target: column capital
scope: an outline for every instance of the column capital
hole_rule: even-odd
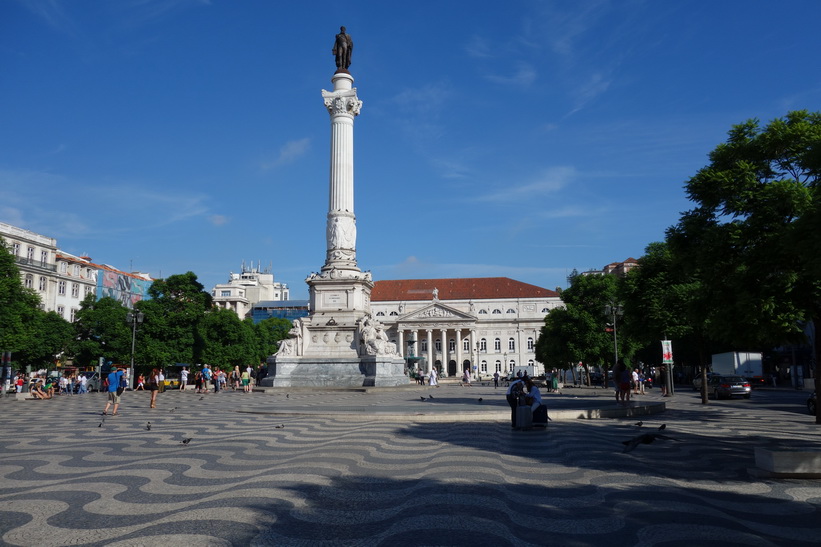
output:
[[[322,94],[326,108],[331,116],[344,115],[348,115],[352,117],[359,115],[362,105],[362,101],[358,99],[355,88],[349,91],[339,91],[329,92],[322,89]]]

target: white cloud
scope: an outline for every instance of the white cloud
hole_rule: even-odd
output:
[[[279,166],[292,163],[302,156],[305,155],[310,148],[310,137],[301,139],[290,141],[283,145],[278,152],[277,156],[274,160],[262,163],[261,168],[264,170],[269,170]]]
[[[501,191],[476,197],[477,201],[500,202],[512,202],[522,200],[529,200],[537,197],[556,192],[563,188],[575,178],[577,174],[575,168],[568,166],[563,166],[546,169],[530,180],[519,184],[508,185]]]
[[[170,185],[150,184],[143,181],[120,180],[106,183],[82,184],[60,175],[34,170],[0,170],[0,202],[4,203],[3,216],[15,220],[19,226],[43,234],[59,234],[64,237],[84,236],[109,237],[171,225],[206,215],[209,211],[207,203],[209,198],[206,194],[169,190]],[[19,212],[25,210],[25,217]]]
[[[465,46],[465,50],[469,56],[476,58],[485,59],[493,57],[491,46],[488,41],[483,36],[474,35]]]
[[[215,214],[208,217],[209,222],[215,226],[221,226],[226,224],[229,222],[229,218],[226,215]]]
[[[486,77],[489,81],[503,85],[512,85],[522,87],[526,87],[532,84],[537,79],[537,71],[529,63],[519,62],[516,70],[513,74],[507,75],[500,75],[488,73]]]

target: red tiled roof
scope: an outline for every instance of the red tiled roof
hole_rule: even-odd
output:
[[[125,272],[104,264],[97,264],[85,259],[85,257],[78,257],[84,260],[78,260],[77,257],[64,255],[58,252],[56,254],[56,258],[70,262],[79,264],[96,269],[99,269],[113,272],[137,279],[145,280],[147,279],[137,274]],[[148,280],[153,281],[149,276]]]
[[[420,279],[402,280],[384,280],[375,282],[371,295],[371,301],[399,301],[432,300],[433,288],[437,288],[439,300],[523,298],[558,297],[558,293],[554,291],[518,281],[505,277],[489,278]]]

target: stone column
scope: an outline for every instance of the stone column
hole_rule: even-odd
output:
[[[455,329],[456,348],[456,353],[457,369],[461,369],[463,367],[462,362],[462,346],[461,333],[461,329]]]
[[[434,364],[434,360],[433,358],[434,354],[433,339],[433,333],[432,329],[427,329],[427,363],[426,372],[429,374]]]
[[[346,73],[335,73],[332,79],[335,88],[332,92],[322,91],[325,105],[331,117],[331,152],[329,205],[326,230],[327,246],[326,261],[322,270],[344,269],[359,271],[356,261],[356,224],[354,212],[353,171],[353,121],[360,111],[362,103],[357,97],[356,88],[352,87],[353,77]]]
[[[397,328],[397,343],[400,356],[405,357],[407,356],[407,354],[404,342],[403,330],[401,328]]]
[[[476,334],[475,330],[470,330],[469,337],[469,346],[471,349],[471,356],[475,356],[475,361],[472,363],[477,367],[476,372],[478,376],[480,369],[480,354],[478,350],[478,342],[476,338]]]
[[[440,334],[442,341],[442,358],[443,376],[448,376],[448,352],[447,329],[441,329]]]

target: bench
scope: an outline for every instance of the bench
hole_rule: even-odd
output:
[[[757,468],[763,471],[766,476],[785,478],[821,478],[821,451],[816,447],[801,447],[778,449],[771,449],[755,447],[755,460]]]

